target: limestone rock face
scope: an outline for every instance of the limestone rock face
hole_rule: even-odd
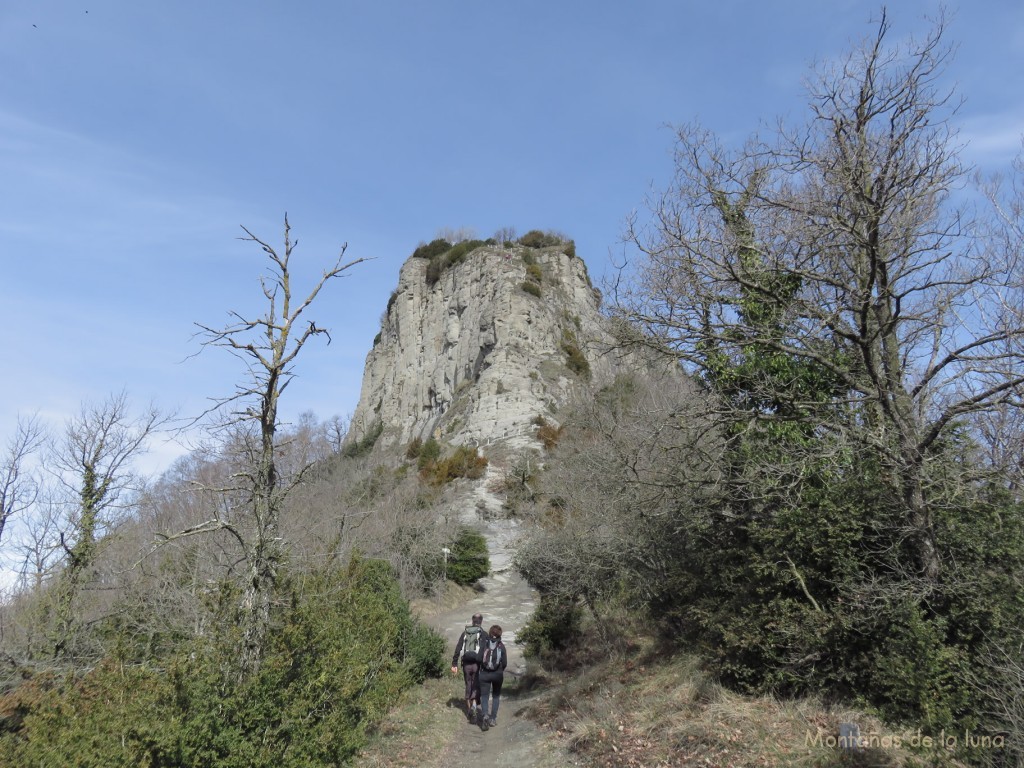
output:
[[[555,409],[580,390],[611,381],[619,364],[615,356],[600,354],[611,342],[606,320],[599,312],[600,294],[591,286],[584,261],[557,248],[483,246],[443,271],[433,284],[427,283],[428,259],[411,258],[401,267],[398,288],[390,299],[377,340],[367,356],[360,399],[346,439],[356,442],[380,430],[375,448],[399,448],[415,438],[435,438],[453,444],[532,441],[537,415],[551,420]]]

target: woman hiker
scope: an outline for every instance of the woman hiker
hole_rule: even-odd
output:
[[[481,713],[480,728],[485,731],[496,724],[504,673],[507,663],[507,653],[501,640],[502,628],[498,625],[492,625],[478,652]]]

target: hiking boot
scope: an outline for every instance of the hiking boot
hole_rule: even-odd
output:
[[[480,726],[481,730],[486,732],[489,728],[489,718],[485,717],[481,714],[480,722]]]
[[[487,717],[486,719],[489,725],[489,726],[493,727],[496,726],[496,717]]]

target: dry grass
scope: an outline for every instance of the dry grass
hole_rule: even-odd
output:
[[[447,580],[444,584],[444,592],[434,597],[417,598],[410,601],[410,606],[413,614],[417,617],[423,619],[466,604],[477,595],[472,587],[463,586]]]
[[[644,633],[619,621],[604,655],[591,645],[590,657],[576,659],[583,665],[571,672],[533,674],[509,683],[507,711],[534,721],[535,728],[524,722],[519,734],[536,743],[529,760],[516,762],[516,766],[567,765],[615,768],[705,766],[724,768],[961,768],[957,755],[939,748],[910,750],[906,733],[857,711],[826,706],[813,699],[783,701],[770,697],[743,696],[724,689],[703,671],[698,657],[662,653],[642,638]],[[373,768],[442,768],[464,752],[465,719],[449,679],[429,682],[406,693],[401,703],[390,714],[356,764]],[[858,723],[862,737],[870,740],[870,746],[851,754],[835,745],[841,723]],[[459,604],[459,592],[441,598]],[[904,744],[894,747],[887,742],[897,736]]]
[[[586,766],[720,766],[724,768],[764,768],[770,766],[802,768],[947,766],[960,765],[939,748],[914,753],[905,747],[879,746],[881,739],[903,734],[862,713],[825,707],[812,699],[786,703],[769,697],[748,697],[729,692],[707,678],[693,657],[660,658],[649,654],[647,663],[610,661],[558,682],[530,714]],[[834,740],[843,722],[856,722],[872,746],[850,753],[836,747]]]
[[[445,764],[440,760],[457,738],[465,719],[461,711],[446,706],[452,690],[450,680],[429,680],[422,685],[408,690],[372,736],[370,744],[361,753],[354,764],[368,768],[439,768]]]

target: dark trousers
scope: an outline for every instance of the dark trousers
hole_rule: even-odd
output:
[[[480,698],[483,714],[492,718],[496,718],[499,705],[501,691],[503,683],[503,672],[499,671],[489,671],[483,670],[479,673],[480,689]],[[488,711],[488,705],[491,695],[493,699],[490,703],[490,711]]]
[[[467,701],[472,700],[479,704],[481,697],[479,666],[477,663],[464,663],[463,668],[465,687],[465,697]]]

